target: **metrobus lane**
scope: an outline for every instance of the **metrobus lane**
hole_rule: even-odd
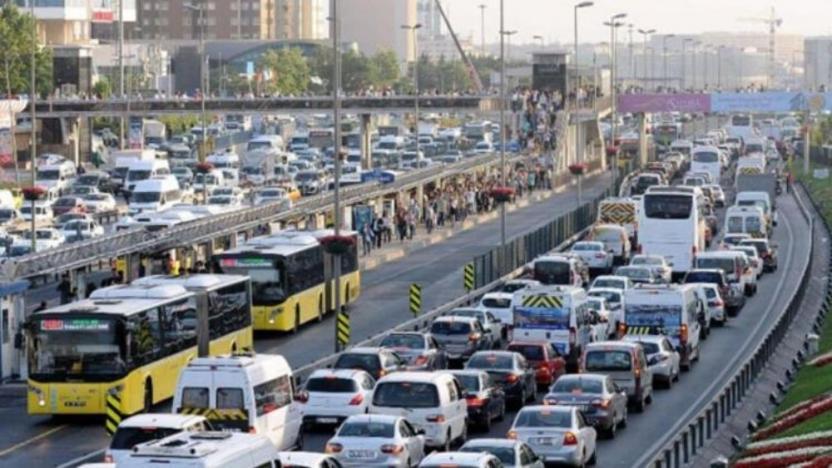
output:
[[[350,308],[352,315],[352,342],[359,341],[371,335],[388,329],[412,317],[407,308],[407,289],[410,283],[420,283],[424,285],[423,310],[428,310],[451,300],[463,293],[462,266],[476,255],[484,253],[499,243],[499,218],[460,232],[442,242],[413,251],[406,257],[385,263],[370,271],[362,273],[362,294]],[[54,466],[103,449],[109,442],[102,417],[65,417],[31,416],[26,413],[25,385],[2,388],[5,401],[12,402],[0,416],[9,423],[0,425],[0,466]],[[334,319],[330,313],[322,323],[313,322],[301,328],[297,334],[283,333],[256,333],[254,346],[258,352],[284,354],[294,368],[314,361],[331,353],[334,346]],[[573,209],[576,203],[575,189],[571,187],[553,196],[507,214],[507,232],[509,237],[523,234]],[[609,174],[586,178],[584,185],[584,201],[601,195],[610,182]],[[155,412],[167,412],[170,406],[166,403],[154,407]],[[100,457],[93,457],[90,461],[100,461]]]

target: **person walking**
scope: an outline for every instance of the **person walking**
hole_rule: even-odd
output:
[[[373,221],[373,230],[376,243],[376,248],[381,248],[383,235],[384,231],[384,220],[381,216],[376,216]]]
[[[60,301],[61,305],[67,304],[71,301],[72,293],[72,286],[70,281],[68,275],[63,275],[62,279],[58,286],[58,290],[60,294]]]
[[[364,256],[369,255],[372,249],[374,237],[373,230],[371,225],[372,221],[370,222],[366,222],[362,227],[362,234],[363,254]]]

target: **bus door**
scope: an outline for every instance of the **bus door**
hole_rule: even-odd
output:
[[[324,267],[324,298],[325,308],[324,312],[335,310],[334,283],[334,270],[335,262],[341,257],[324,253],[324,259],[323,263]]]

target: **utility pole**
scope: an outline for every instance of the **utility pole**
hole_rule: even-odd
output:
[[[506,91],[505,45],[505,23],[504,0],[500,0],[500,61],[501,65],[500,72],[500,167],[501,186],[506,187],[507,183],[507,177],[505,163],[505,148],[506,144],[505,119]],[[504,274],[505,258],[504,257],[506,241],[506,202],[500,203],[501,235],[501,246],[503,249],[500,256],[501,260],[500,271]]]
[[[30,94],[31,127],[30,158],[30,164],[32,183],[33,188],[37,186],[37,132],[36,107],[37,99],[36,76],[36,54],[38,46],[37,27],[37,21],[35,13],[35,1],[30,0],[30,10],[32,18],[32,25],[31,38],[32,42],[31,55]],[[35,232],[36,228],[35,201],[32,201],[31,208],[31,251],[34,253],[37,249]]]
[[[575,119],[575,163],[583,163],[581,147],[581,133],[580,106],[578,98],[580,88],[582,84],[579,63],[579,40],[578,13],[579,9],[591,7],[594,5],[594,1],[584,1],[574,5],[574,21],[573,25],[574,31],[574,45],[575,73],[576,85],[574,94],[575,96],[574,113]],[[582,204],[582,175],[577,175],[577,202],[579,209]]]
[[[125,79],[124,56],[124,24],[123,20],[124,14],[124,0],[118,0],[117,42],[117,57],[119,73],[119,99],[123,99],[125,91]],[[122,113],[120,120],[120,131],[119,135],[120,139],[120,149],[125,149],[125,140],[126,116]]]
[[[341,150],[341,82],[342,78],[340,45],[340,19],[338,15],[338,0],[332,0],[331,5],[334,63],[332,93],[333,97],[334,141],[335,152],[334,157],[334,207],[335,211],[334,218],[334,233],[336,238],[340,235],[342,212],[340,200]],[[338,316],[341,312],[341,255],[334,255],[334,268],[333,268],[335,287],[335,312],[336,316],[335,327],[335,344],[336,352],[340,351],[338,336]]]
[[[630,76],[631,84],[635,82],[635,68],[633,44],[633,38],[634,26],[631,22],[628,26],[628,53],[629,51],[628,71]]]
[[[638,33],[642,34],[643,40],[643,48],[642,52],[643,60],[643,76],[642,78],[643,82],[643,86],[646,90],[648,82],[647,83],[648,77],[648,49],[647,42],[648,36],[656,32],[656,29],[638,29]]]
[[[242,0],[237,0],[237,38],[238,40],[242,40],[243,36],[242,35]]]
[[[485,36],[485,11],[488,6],[484,4],[481,4],[477,7],[480,9],[481,17],[481,55],[484,56],[486,55]]]
[[[610,92],[611,102],[611,142],[613,147],[616,147],[617,107],[617,89],[616,85],[617,73],[617,49],[616,45],[617,41],[616,33],[617,28],[625,24],[616,20],[626,18],[627,13],[621,13],[611,17],[609,22],[604,22],[611,28],[611,50],[610,54],[611,82]],[[618,153],[617,148],[613,156],[613,176],[614,184],[616,184],[618,179]]]

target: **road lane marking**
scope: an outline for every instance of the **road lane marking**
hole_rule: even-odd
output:
[[[689,423],[694,414],[700,412],[705,408],[704,403],[707,398],[713,399],[716,394],[715,390],[718,385],[726,385],[729,371],[736,372],[741,357],[746,354],[753,338],[757,337],[760,330],[766,320],[759,320],[753,331],[748,335],[743,345],[732,361],[730,366],[726,366],[716,379],[712,382],[700,396],[678,420],[671,429],[665,432],[664,436],[647,449],[633,466],[648,466],[647,461],[658,455],[660,450],[667,444],[672,437],[678,435],[680,428]],[[790,241],[786,265],[790,265],[795,256],[795,235],[790,222],[786,222],[785,226],[788,233],[787,237]],[[786,280],[789,276],[788,272],[789,268],[785,268],[775,291],[781,291]],[[778,302],[773,299],[762,316],[767,319]],[[810,231],[809,236],[814,234]],[[798,218],[803,220],[802,216]]]
[[[47,437],[59,431],[68,427],[65,423],[64,425],[57,426],[31,438],[16,444],[0,451],[0,458],[39,440]]]

